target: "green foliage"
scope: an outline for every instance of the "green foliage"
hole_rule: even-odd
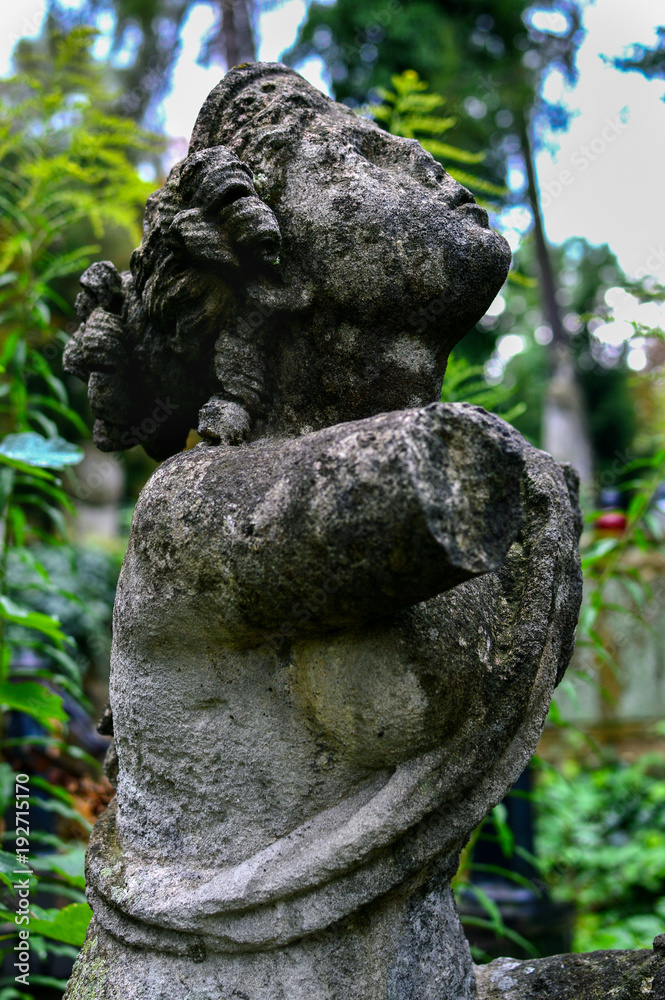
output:
[[[510,388],[501,384],[494,386],[489,385],[484,377],[484,367],[470,365],[464,357],[454,354],[449,359],[441,394],[441,402],[467,402],[481,406],[490,411],[500,414],[503,419],[511,423],[521,416],[527,406],[522,402],[510,405],[513,395]]]
[[[64,513],[73,509],[62,483],[62,471],[81,460],[82,452],[67,437],[88,433],[83,421],[69,405],[66,385],[48,362],[67,339],[60,326],[72,313],[62,293],[64,282],[88,266],[99,248],[90,241],[104,238],[108,231],[126,230],[129,243],[139,239],[141,212],[150,188],[138,176],[131,158],[157,148],[154,138],[129,121],[110,114],[110,97],[102,90],[101,71],[90,54],[95,32],[80,29],[56,39],[47,62],[23,58],[23,73],[0,83],[0,363],[3,372],[0,395],[0,516],[3,532],[0,560],[0,707],[3,713],[0,743],[6,758],[33,748],[85,757],[67,742],[67,720],[62,691],[84,704],[81,655],[72,637],[73,624],[90,615],[72,579],[67,590],[62,563],[82,563],[68,542]],[[83,844],[31,832],[31,948],[38,954],[69,953],[82,943],[90,913],[83,895]],[[30,807],[49,812],[84,831],[88,827],[69,792],[35,775],[30,776]],[[44,736],[9,739],[6,730],[6,711],[27,714],[39,724]],[[15,907],[7,865],[2,865],[0,856],[0,879],[4,898],[0,917],[12,924]],[[0,764],[2,811],[12,812],[15,778],[7,761]],[[37,905],[36,895],[54,894],[56,906],[46,909]],[[12,850],[14,834],[11,828],[4,836],[8,853]],[[0,982],[11,993],[13,978]]]
[[[322,58],[329,72],[335,97],[355,107],[375,98],[380,89],[390,89],[392,76],[414,69],[436,92],[448,96],[452,113],[458,120],[455,146],[487,154],[484,161],[489,182],[500,186],[505,183],[507,160],[522,143],[521,128],[533,116],[548,110],[552,119],[562,120],[562,108],[546,108],[539,97],[541,78],[553,68],[570,77],[574,72],[574,59],[579,40],[580,4],[572,0],[544,0],[536,5],[529,0],[412,0],[404,4],[394,0],[340,0],[311,3],[293,48],[282,57],[295,66],[312,57]],[[552,7],[565,16],[567,28],[560,36],[531,28],[529,24],[529,10]]]
[[[35,905],[31,907],[32,915],[30,925],[31,934],[37,934],[50,939],[73,945],[79,948],[83,945],[87,928],[91,918],[92,912],[88,904],[79,902],[70,904],[62,908],[44,909]],[[0,918],[9,921],[13,919],[13,913],[0,911]]]
[[[0,335],[2,339],[0,362],[7,375],[0,399],[0,420],[4,417],[5,432],[36,430],[52,440],[59,426],[86,436],[86,428],[76,413],[67,406],[67,393],[40,349],[51,340],[62,346],[66,338],[53,322],[52,310],[64,316],[72,312],[61,293],[63,279],[81,272],[99,249],[89,241],[100,238],[107,228],[127,230],[132,240],[139,239],[141,212],[150,188],[137,174],[129,153],[157,148],[154,138],[127,120],[113,117],[104,109],[107,99],[101,88],[100,71],[89,53],[95,32],[80,29],[56,41],[54,59],[46,66],[36,61],[30,71],[0,83]]]
[[[53,30],[71,31],[74,26],[89,25],[99,22],[101,14],[106,21],[105,30],[110,18],[110,51],[104,66],[104,77],[107,82],[112,109],[120,116],[137,121],[158,123],[157,104],[169,90],[172,70],[181,50],[179,35],[193,5],[191,0],[80,0],[75,4],[63,4],[56,0],[47,0],[47,15],[44,32],[39,39],[20,42],[17,55],[19,64],[23,65],[36,54],[44,55],[52,51]],[[210,62],[203,42],[200,60],[206,64]],[[121,52],[122,59],[114,58]],[[126,44],[129,35],[132,44]]]
[[[661,755],[645,755],[633,764],[608,759],[596,765],[586,766],[570,761],[561,772],[551,768],[543,769],[535,793],[538,821],[538,853],[544,877],[555,898],[577,902],[579,913],[574,946],[576,951],[589,951],[607,948],[650,948],[655,935],[662,933],[665,927],[665,763]]]
[[[101,70],[90,51],[96,34],[93,29],[80,28],[54,40],[54,58],[46,60],[38,56],[23,59],[24,72],[0,84],[0,163],[2,167],[3,207],[8,214],[9,231],[4,235],[1,259],[3,272],[20,255],[46,254],[39,271],[44,285],[68,273],[78,273],[93,249],[87,246],[68,254],[47,254],[54,239],[62,240],[63,226],[70,228],[79,220],[88,220],[98,238],[108,224],[129,229],[133,237],[139,237],[140,211],[151,188],[138,177],[129,154],[150,153],[161,147],[156,138],[127,119],[110,114],[111,99],[102,86]]]
[[[30,546],[28,555],[25,551],[9,553],[8,576],[12,583],[12,595],[16,601],[32,610],[57,619],[63,632],[75,641],[77,648],[70,653],[58,650],[56,659],[52,650],[52,669],[57,671],[58,683],[63,689],[73,694],[70,688],[85,667],[91,667],[94,674],[104,676],[109,665],[112,609],[122,554],[88,547],[37,543]],[[42,643],[34,643],[32,647],[40,656],[45,652]]]
[[[352,98],[362,103],[368,91],[377,86],[388,87],[391,74],[413,68],[424,78],[431,81],[437,91],[453,92],[450,82],[455,79],[456,99],[478,90],[478,74],[483,71],[493,72],[505,62],[510,62],[519,50],[514,44],[527,36],[522,14],[529,5],[525,0],[476,0],[433,2],[418,0],[405,4],[384,0],[338,0],[333,4],[318,1],[311,4],[293,49],[285,57],[295,63],[317,54],[331,68],[336,97],[340,99]],[[489,30],[483,25],[480,41],[497,40],[490,47],[474,45],[469,38],[477,28],[477,20],[488,15],[494,22]],[[374,50],[363,50],[363,46],[374,46]],[[474,69],[477,73],[475,80],[470,77]]]
[[[364,110],[394,135],[415,139],[438,160],[445,164],[449,173],[460,182],[484,194],[500,198],[506,196],[507,190],[475,174],[470,174],[450,165],[450,163],[479,164],[486,158],[483,152],[475,153],[441,141],[441,137],[456,124],[457,119],[453,117],[446,118],[434,113],[445,104],[444,98],[437,94],[427,92],[428,84],[420,79],[415,71],[407,70],[399,75],[393,75],[391,82],[394,90],[379,88],[378,93],[384,103],[367,106]]]
[[[629,764],[602,754],[592,740],[563,720],[556,701],[549,718],[599,756],[599,762],[583,765],[572,759],[561,770],[543,769],[536,796],[539,820],[539,851],[544,873],[556,898],[574,901],[578,908],[575,949],[581,951],[611,948],[646,948],[665,928],[665,758],[650,753]],[[576,699],[575,677],[596,687],[606,699],[612,696],[601,687],[602,672],[617,673],[616,651],[626,630],[645,631],[650,628],[649,613],[662,602],[634,557],[646,558],[662,549],[663,531],[652,515],[653,501],[665,478],[665,442],[662,433],[648,436],[652,454],[634,457],[633,440],[623,453],[615,447],[613,463],[602,472],[601,484],[620,487],[628,496],[625,530],[616,536],[603,537],[588,529],[583,537],[582,566],[585,579],[585,596],[578,630],[577,647],[590,650],[561,686],[565,695]],[[632,287],[635,296],[663,302],[663,290],[655,287],[650,292]],[[608,317],[595,307],[581,317],[586,327]],[[634,376],[643,388],[654,380],[650,372]],[[635,324],[635,335],[654,337],[654,332]],[[591,528],[599,513],[592,510],[585,519]],[[601,363],[604,347],[599,343],[594,346]],[[615,273],[612,285],[624,284]],[[614,361],[622,351],[614,348]]]
[[[41,566],[33,559],[29,544],[31,531],[30,515],[44,515],[46,521],[53,521],[53,499],[63,507],[68,501],[55,474],[42,469],[46,461],[57,468],[74,459],[73,447],[49,449],[47,440],[38,448],[34,432],[13,433],[10,454],[20,454],[23,461],[0,455],[4,479],[3,504],[0,516],[5,525],[0,576],[0,707],[4,731],[7,710],[31,716],[46,733],[52,733],[49,746],[67,751],[66,732],[67,716],[60,693],[44,685],[45,678],[84,702],[81,673],[72,655],[74,642],[63,632],[59,619],[19,603],[6,592],[12,591],[14,582],[9,572],[14,561],[26,562],[43,571],[36,574],[35,588],[48,592],[56,587]],[[57,837],[43,844],[37,830],[31,830],[30,851],[54,849],[55,853],[38,858],[20,852],[13,856],[14,869],[3,866],[4,894],[9,900],[0,905],[0,919],[13,929],[16,906],[15,888],[17,861],[29,863],[33,873],[30,877],[31,900],[50,892],[68,896],[74,902],[63,910],[58,906],[45,910],[31,903],[30,916],[31,945],[37,953],[49,953],[51,940],[75,946],[82,944],[82,926],[89,914],[82,892],[83,864],[81,854],[73,854]],[[21,794],[28,796],[29,808],[51,811],[83,825],[70,794],[33,776]],[[1,763],[2,812],[10,815],[15,799],[15,777],[7,763]],[[39,651],[41,668],[19,666],[22,652],[27,649]],[[16,744],[0,732],[0,748],[9,755]],[[3,836],[10,849],[18,833],[10,830]],[[42,490],[46,484],[49,491],[45,499]],[[11,932],[5,939],[12,948]],[[25,845],[17,838],[16,849]],[[0,982],[0,986],[9,985],[10,979]],[[14,367],[15,378],[23,374]]]
[[[513,870],[499,866],[482,864],[474,862],[474,850],[479,840],[492,840],[499,844],[507,865],[519,849],[515,845],[514,834],[508,823],[506,806],[500,802],[473,832],[469,842],[463,852],[458,870],[452,884],[464,927],[472,927],[491,932],[497,940],[510,941],[527,955],[539,957],[537,949],[525,938],[506,924],[498,904],[474,879],[475,875],[493,874],[531,889],[532,885],[528,879]],[[470,945],[473,958],[480,963],[490,961],[492,957],[474,945]],[[476,902],[482,915],[469,913],[468,902]]]

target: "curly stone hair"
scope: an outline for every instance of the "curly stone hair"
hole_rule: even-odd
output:
[[[82,324],[65,351],[64,369],[88,382],[95,422],[94,439],[101,450],[120,450],[141,443],[152,457],[161,459],[183,448],[190,426],[196,426],[196,404],[199,433],[207,440],[235,444],[244,439],[268,404],[264,351],[277,313],[267,302],[279,262],[280,230],[275,214],[254,188],[252,169],[225,143],[246,144],[247,136],[255,136],[256,108],[256,95],[242,93],[254,83],[269,106],[271,93],[270,76],[287,74],[303,84],[303,95],[295,92],[289,125],[298,127],[325,99],[290,70],[277,64],[255,64],[233,70],[210,95],[199,116],[187,158],[172,169],[166,182],[147,202],[141,246],[132,254],[129,272],[120,274],[110,262],[95,263],[83,274],[76,308]],[[175,372],[190,385],[189,399],[172,399],[167,417],[160,422],[146,416],[145,405],[172,391],[169,374]],[[260,129],[262,139],[274,139],[281,123],[273,121],[271,128]],[[214,136],[223,130],[225,145]]]
[[[141,409],[141,385],[129,369],[134,365],[144,372],[160,369],[159,351],[165,347],[185,369],[193,367],[192,376],[206,400],[199,423],[200,433],[211,440],[235,443],[248,434],[252,419],[261,412],[266,400],[261,343],[250,326],[237,322],[241,313],[246,313],[251,295],[243,275],[269,271],[277,265],[280,239],[278,221],[254,190],[251,170],[229,150],[219,145],[190,155],[172,170],[163,188],[150,197],[146,209],[142,244],[132,255],[129,272],[121,276],[109,262],[94,265],[84,274],[77,309],[83,325],[65,350],[65,368],[70,372],[92,381],[96,388],[103,379],[108,393],[113,393],[117,423],[98,419],[94,440],[107,451],[139,443],[127,428]],[[163,426],[154,441],[141,441],[156,458],[183,447],[184,413],[175,421],[170,421],[174,433],[165,435]],[[212,358],[213,372],[201,370],[201,360]]]

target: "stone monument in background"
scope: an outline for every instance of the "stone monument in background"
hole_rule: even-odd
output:
[[[474,970],[449,886],[467,837],[523,771],[536,747],[553,691],[570,658],[581,591],[575,474],[527,444],[508,424],[474,406],[437,404],[449,351],[490,305],[506,276],[510,252],[473,199],[417,142],[394,137],[330,100],[281,64],[249,64],[230,71],[201,109],[187,157],[147,204],[143,240],[124,275],[105,262],[86,271],[78,305],[83,323],[66,352],[66,369],[87,380],[98,448],[111,452],[139,444],[162,463],[139,497],[116,600],[111,687],[117,797],[92,833],[86,878],[94,918],[66,995],[69,1000],[456,1000],[580,995],[581,972],[623,989],[627,976],[662,975],[660,960],[648,953],[617,953],[616,960],[506,962]],[[203,441],[182,451],[193,427]]]

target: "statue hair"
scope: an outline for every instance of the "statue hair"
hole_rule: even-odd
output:
[[[150,353],[167,346],[184,365],[191,364],[203,394],[199,404],[199,434],[210,442],[237,444],[250,435],[255,421],[269,411],[271,394],[265,360],[279,311],[265,307],[266,289],[279,283],[280,227],[271,206],[278,202],[285,163],[310,119],[338,107],[290,69],[282,65],[255,63],[233,68],[207,98],[199,114],[186,159],[172,169],[163,187],[147,200],[141,245],[132,254],[129,273],[120,276],[111,264],[98,265],[76,305],[84,323],[114,292],[114,314],[120,316],[131,365],[146,372],[152,369]],[[287,98],[274,99],[278,81],[287,76],[289,85]],[[159,452],[160,459],[182,447],[181,435]],[[253,170],[259,172],[261,197],[253,184]],[[72,344],[69,357],[74,371],[76,345]],[[201,358],[206,358],[207,370],[201,371]]]

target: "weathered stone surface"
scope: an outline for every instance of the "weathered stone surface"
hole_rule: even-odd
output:
[[[87,271],[79,307],[84,322],[67,351],[66,364],[87,380],[99,447],[118,448],[139,442],[164,461],[137,504],[115,608],[111,690],[118,799],[96,826],[87,857],[88,894],[96,917],[66,996],[156,1000],[205,1000],[236,996],[253,1000],[473,1000],[476,980],[449,886],[469,833],[519,776],[536,748],[553,690],[570,657],[580,597],[576,476],[531,446],[504,422],[474,406],[435,404],[449,351],[493,299],[506,273],[508,249],[466,192],[414,142],[394,138],[329,101],[285,67],[253,65],[232,70],[204,104],[188,156],[148,204],[143,242],[125,276],[106,263]],[[204,442],[178,455],[187,433],[197,423]]]
[[[240,404],[252,418],[244,434],[297,433],[437,399],[449,351],[485,311],[505,277],[511,256],[506,242],[487,227],[487,214],[416,141],[396,138],[320,94],[296,74],[279,65],[257,64],[232,70],[213,91],[201,111],[187,159],[173,169],[164,188],[149,199],[142,244],[132,257],[131,272],[120,276],[111,263],[96,264],[86,272],[77,307],[84,324],[66,349],[65,366],[89,381],[91,407],[96,417],[95,441],[104,451],[142,445],[158,459],[180,450],[202,407],[208,403],[202,430],[226,441],[224,400]],[[238,438],[237,414],[227,410],[232,440]]]
[[[486,966],[476,968],[478,1000],[590,1000],[663,1000],[665,996],[665,952],[661,950],[637,951],[602,951],[589,954],[562,955],[525,962],[505,958],[497,960]]]
[[[439,1000],[443,997],[474,996],[473,971],[449,887],[439,882],[431,891],[417,890],[406,903],[404,896],[392,897],[319,935],[310,936],[279,950],[220,956],[207,954],[195,940],[188,955],[182,956],[134,947],[119,948],[111,937],[93,923],[69,989],[81,1000],[117,1000],[127,997],[143,1000],[215,1000],[228,997],[268,997],[273,1000],[338,997]]]

